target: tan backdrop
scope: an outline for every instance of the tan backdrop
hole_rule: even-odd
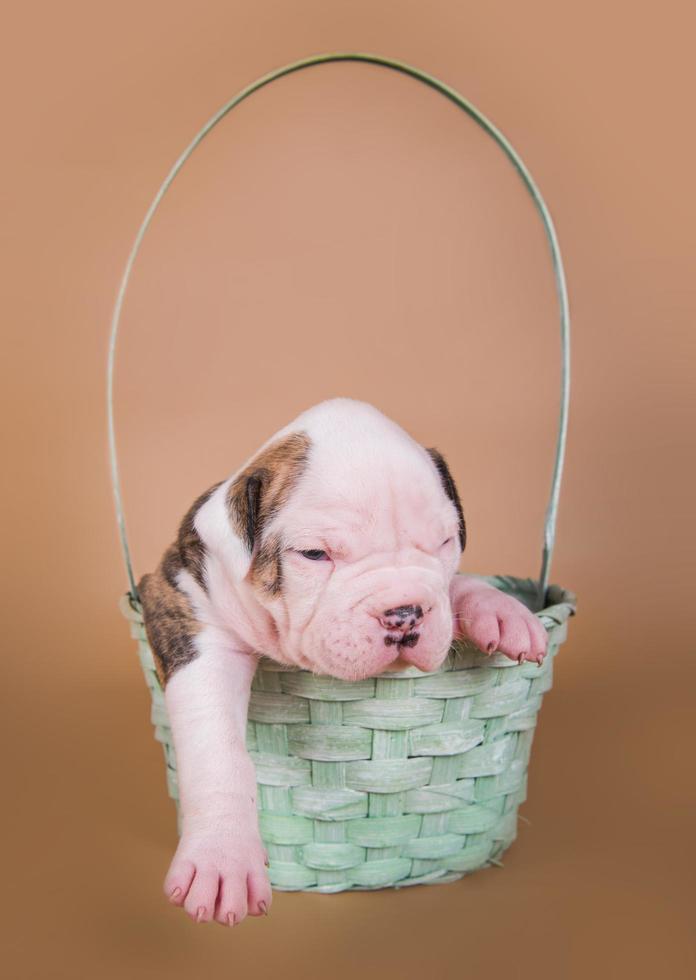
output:
[[[631,2],[336,0],[65,3],[15,6],[4,38],[2,236],[6,459],[4,738],[4,957],[16,978],[341,977],[688,977],[693,969],[693,721],[693,410],[689,402],[693,373],[693,20],[685,3],[668,0],[654,9]],[[312,53],[354,49],[406,60],[456,87],[494,120],[517,146],[549,199],[566,257],[574,321],[572,419],[553,580],[578,592],[579,605],[535,739],[525,823],[502,871],[487,871],[447,886],[326,897],[277,893],[270,916],[232,931],[194,925],[163,901],[160,885],[175,843],[175,826],[136,652],[115,604],[124,587],[107,473],[104,380],[109,314],[127,251],[150,199],[172,162],[206,118],[239,89],[269,70]],[[411,79],[378,67],[334,63],[285,78],[246,101],[198,152],[156,219],[128,296],[117,376],[118,422],[128,514],[138,573],[152,568],[193,496],[235,468],[258,444],[305,407],[337,393],[369,400],[450,458],[464,501],[471,538],[464,569],[536,575],[558,404],[559,343],[550,266],[539,221],[506,159],[453,104]]]

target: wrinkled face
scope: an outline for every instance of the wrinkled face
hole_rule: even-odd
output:
[[[267,473],[245,498],[252,511],[245,516],[262,529],[254,542],[249,580],[278,630],[278,651],[284,660],[315,672],[353,680],[412,665],[426,672],[440,667],[452,640],[452,617],[448,590],[464,545],[464,523],[458,497],[445,462],[435,450],[427,450],[411,440],[396,441],[396,445],[354,446],[348,456],[333,446],[306,442],[302,452],[295,436],[295,456],[300,461],[291,476],[286,470],[282,493],[276,477],[275,494],[268,466],[254,472]],[[266,515],[259,520],[266,493]]]

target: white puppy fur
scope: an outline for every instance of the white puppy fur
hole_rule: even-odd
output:
[[[181,840],[164,885],[168,896],[197,920],[232,924],[269,910],[271,895],[257,823],[255,771],[245,749],[246,714],[258,651],[283,663],[342,678],[359,679],[411,664],[426,672],[439,668],[455,635],[465,636],[486,652],[497,649],[514,658],[541,661],[546,651],[546,631],[522,605],[474,577],[456,574],[466,534],[458,494],[443,458],[434,450],[427,450],[373,406],[348,398],[335,398],[310,408],[268,439],[233,475],[197,501],[183,522],[177,544],[167,553],[158,571],[140,582],[146,627],[158,663],[176,751],[183,822]]]

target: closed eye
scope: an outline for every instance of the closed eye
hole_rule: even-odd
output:
[[[310,549],[306,550],[302,550],[298,552],[306,558],[313,561],[320,561],[329,560],[328,552],[318,549]]]
[[[444,541],[440,547],[444,547],[450,543],[453,539],[453,537],[449,537]]]

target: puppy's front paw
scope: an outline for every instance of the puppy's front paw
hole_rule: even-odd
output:
[[[199,829],[184,831],[164,882],[164,892],[172,903],[183,908],[194,921],[203,922],[215,921],[223,925],[232,926],[239,923],[248,915],[257,916],[267,913],[273,899],[266,869],[266,853],[256,830],[241,831],[238,826],[224,829],[217,826],[208,830]]]
[[[466,639],[486,653],[501,652],[509,658],[521,663],[525,660],[541,663],[547,652],[548,634],[538,618],[516,599],[485,583],[473,582],[462,576],[462,582],[455,581],[451,593],[455,637]]]

